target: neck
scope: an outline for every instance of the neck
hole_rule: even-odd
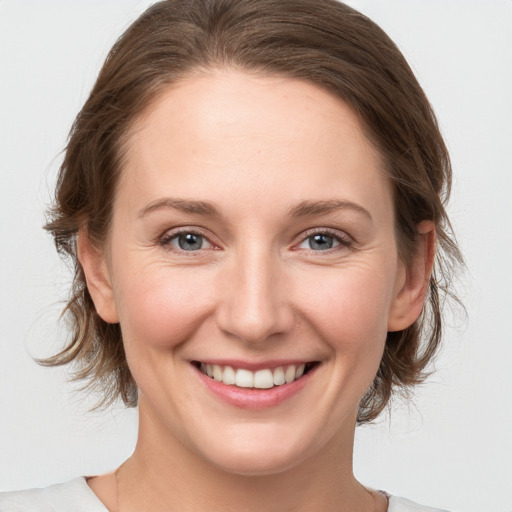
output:
[[[298,512],[325,510],[340,512],[359,511],[372,511],[374,507],[372,495],[354,478],[352,470],[352,452],[355,421],[313,457],[309,457],[287,469],[270,474],[246,476],[226,471],[210,463],[174,437],[169,435],[161,425],[144,410],[140,415],[139,436],[135,452],[118,471],[118,507],[120,512],[145,509],[157,512],[178,510],[182,512],[202,510],[229,512],[243,510],[248,512],[292,510]]]

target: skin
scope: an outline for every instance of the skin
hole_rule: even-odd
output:
[[[375,377],[388,331],[404,329],[415,321],[422,308],[433,257],[434,229],[431,222],[421,223],[417,254],[406,267],[397,252],[391,185],[382,170],[381,157],[364,134],[360,122],[350,107],[313,84],[288,78],[256,76],[232,70],[215,70],[195,75],[168,89],[136,123],[127,143],[126,165],[117,192],[107,249],[94,248],[82,232],[79,239],[79,255],[97,311],[108,322],[120,322],[129,366],[140,390],[139,437],[134,454],[118,471],[119,489],[113,474],[89,479],[89,485],[110,510],[251,511],[366,511],[387,509],[384,496],[371,493],[356,481],[352,471],[352,447],[359,400]],[[300,391],[277,406],[255,410],[236,407],[217,398],[205,386],[191,361],[206,361],[221,357],[255,363],[295,358],[320,363]],[[204,201],[214,206],[218,213],[183,211],[175,200]],[[179,247],[179,232],[199,234],[203,248],[187,252]],[[304,202],[343,203],[344,207],[296,211]],[[324,250],[310,245],[313,235],[323,234],[333,246]]]

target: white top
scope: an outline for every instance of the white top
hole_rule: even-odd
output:
[[[0,512],[108,512],[107,509],[88,486],[84,477],[78,477],[66,483],[53,485],[42,489],[35,489],[0,493]],[[403,498],[390,496],[388,512],[448,512],[419,505]]]

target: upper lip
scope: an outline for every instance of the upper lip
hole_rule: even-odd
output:
[[[192,363],[201,364],[201,363],[206,364],[222,366],[229,366],[238,369],[246,369],[254,372],[263,369],[274,369],[280,367],[292,365],[297,365],[312,363],[317,363],[320,361],[313,359],[279,359],[255,362],[251,361],[236,359],[205,358],[207,359],[197,359],[192,361]]]

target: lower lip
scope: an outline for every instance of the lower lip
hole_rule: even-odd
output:
[[[221,382],[215,380],[202,373],[197,367],[194,367],[201,381],[205,384],[209,391],[225,402],[233,406],[243,409],[258,410],[276,407],[300,392],[304,388],[316,371],[319,365],[315,365],[309,372],[293,382],[267,389],[245,388],[232,385],[227,385]]]

